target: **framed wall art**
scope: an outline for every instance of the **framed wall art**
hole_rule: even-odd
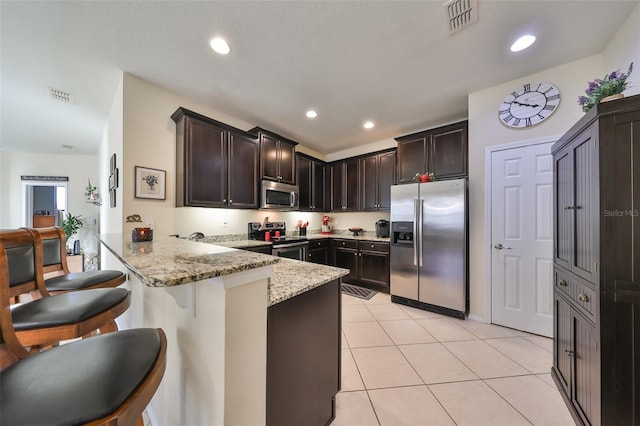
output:
[[[138,166],[135,166],[135,198],[151,199],[166,200],[166,171],[162,170]]]

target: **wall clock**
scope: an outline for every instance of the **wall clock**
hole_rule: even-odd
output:
[[[550,117],[555,111],[560,101],[560,94],[558,89],[553,85],[549,83],[526,83],[516,89],[506,96],[500,105],[498,115],[501,122],[507,126],[515,128],[527,128],[538,124]]]

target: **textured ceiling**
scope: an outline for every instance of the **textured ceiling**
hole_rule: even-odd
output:
[[[638,1],[479,1],[479,22],[459,32],[450,35],[442,1],[232,1],[96,2],[92,1],[0,2],[0,29],[1,149],[61,153],[63,144],[76,146],[75,154],[95,153],[123,70],[253,124],[282,134],[324,154],[405,134],[467,117],[466,94],[602,51]],[[515,55],[507,49],[516,37],[528,31],[539,38],[532,48]],[[213,54],[207,41],[216,34],[228,38],[233,52],[225,57]],[[54,103],[48,96],[48,86],[73,93],[75,104]],[[308,107],[318,110],[319,117],[310,121],[303,116]],[[362,130],[362,123],[369,118],[377,123],[373,130]]]

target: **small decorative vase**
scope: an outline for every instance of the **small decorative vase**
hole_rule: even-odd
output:
[[[605,97],[600,100],[599,103],[607,102],[619,99],[624,98],[624,94],[620,93],[618,94],[616,94]]]

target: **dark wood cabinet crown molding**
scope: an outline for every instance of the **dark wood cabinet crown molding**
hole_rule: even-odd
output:
[[[232,132],[236,134],[242,135],[248,138],[257,140],[257,136],[251,133],[211,118],[198,113],[187,109],[183,107],[179,107],[171,116],[171,118],[174,122],[178,123],[180,119],[185,116],[193,118],[201,122],[209,124],[226,131]]]

